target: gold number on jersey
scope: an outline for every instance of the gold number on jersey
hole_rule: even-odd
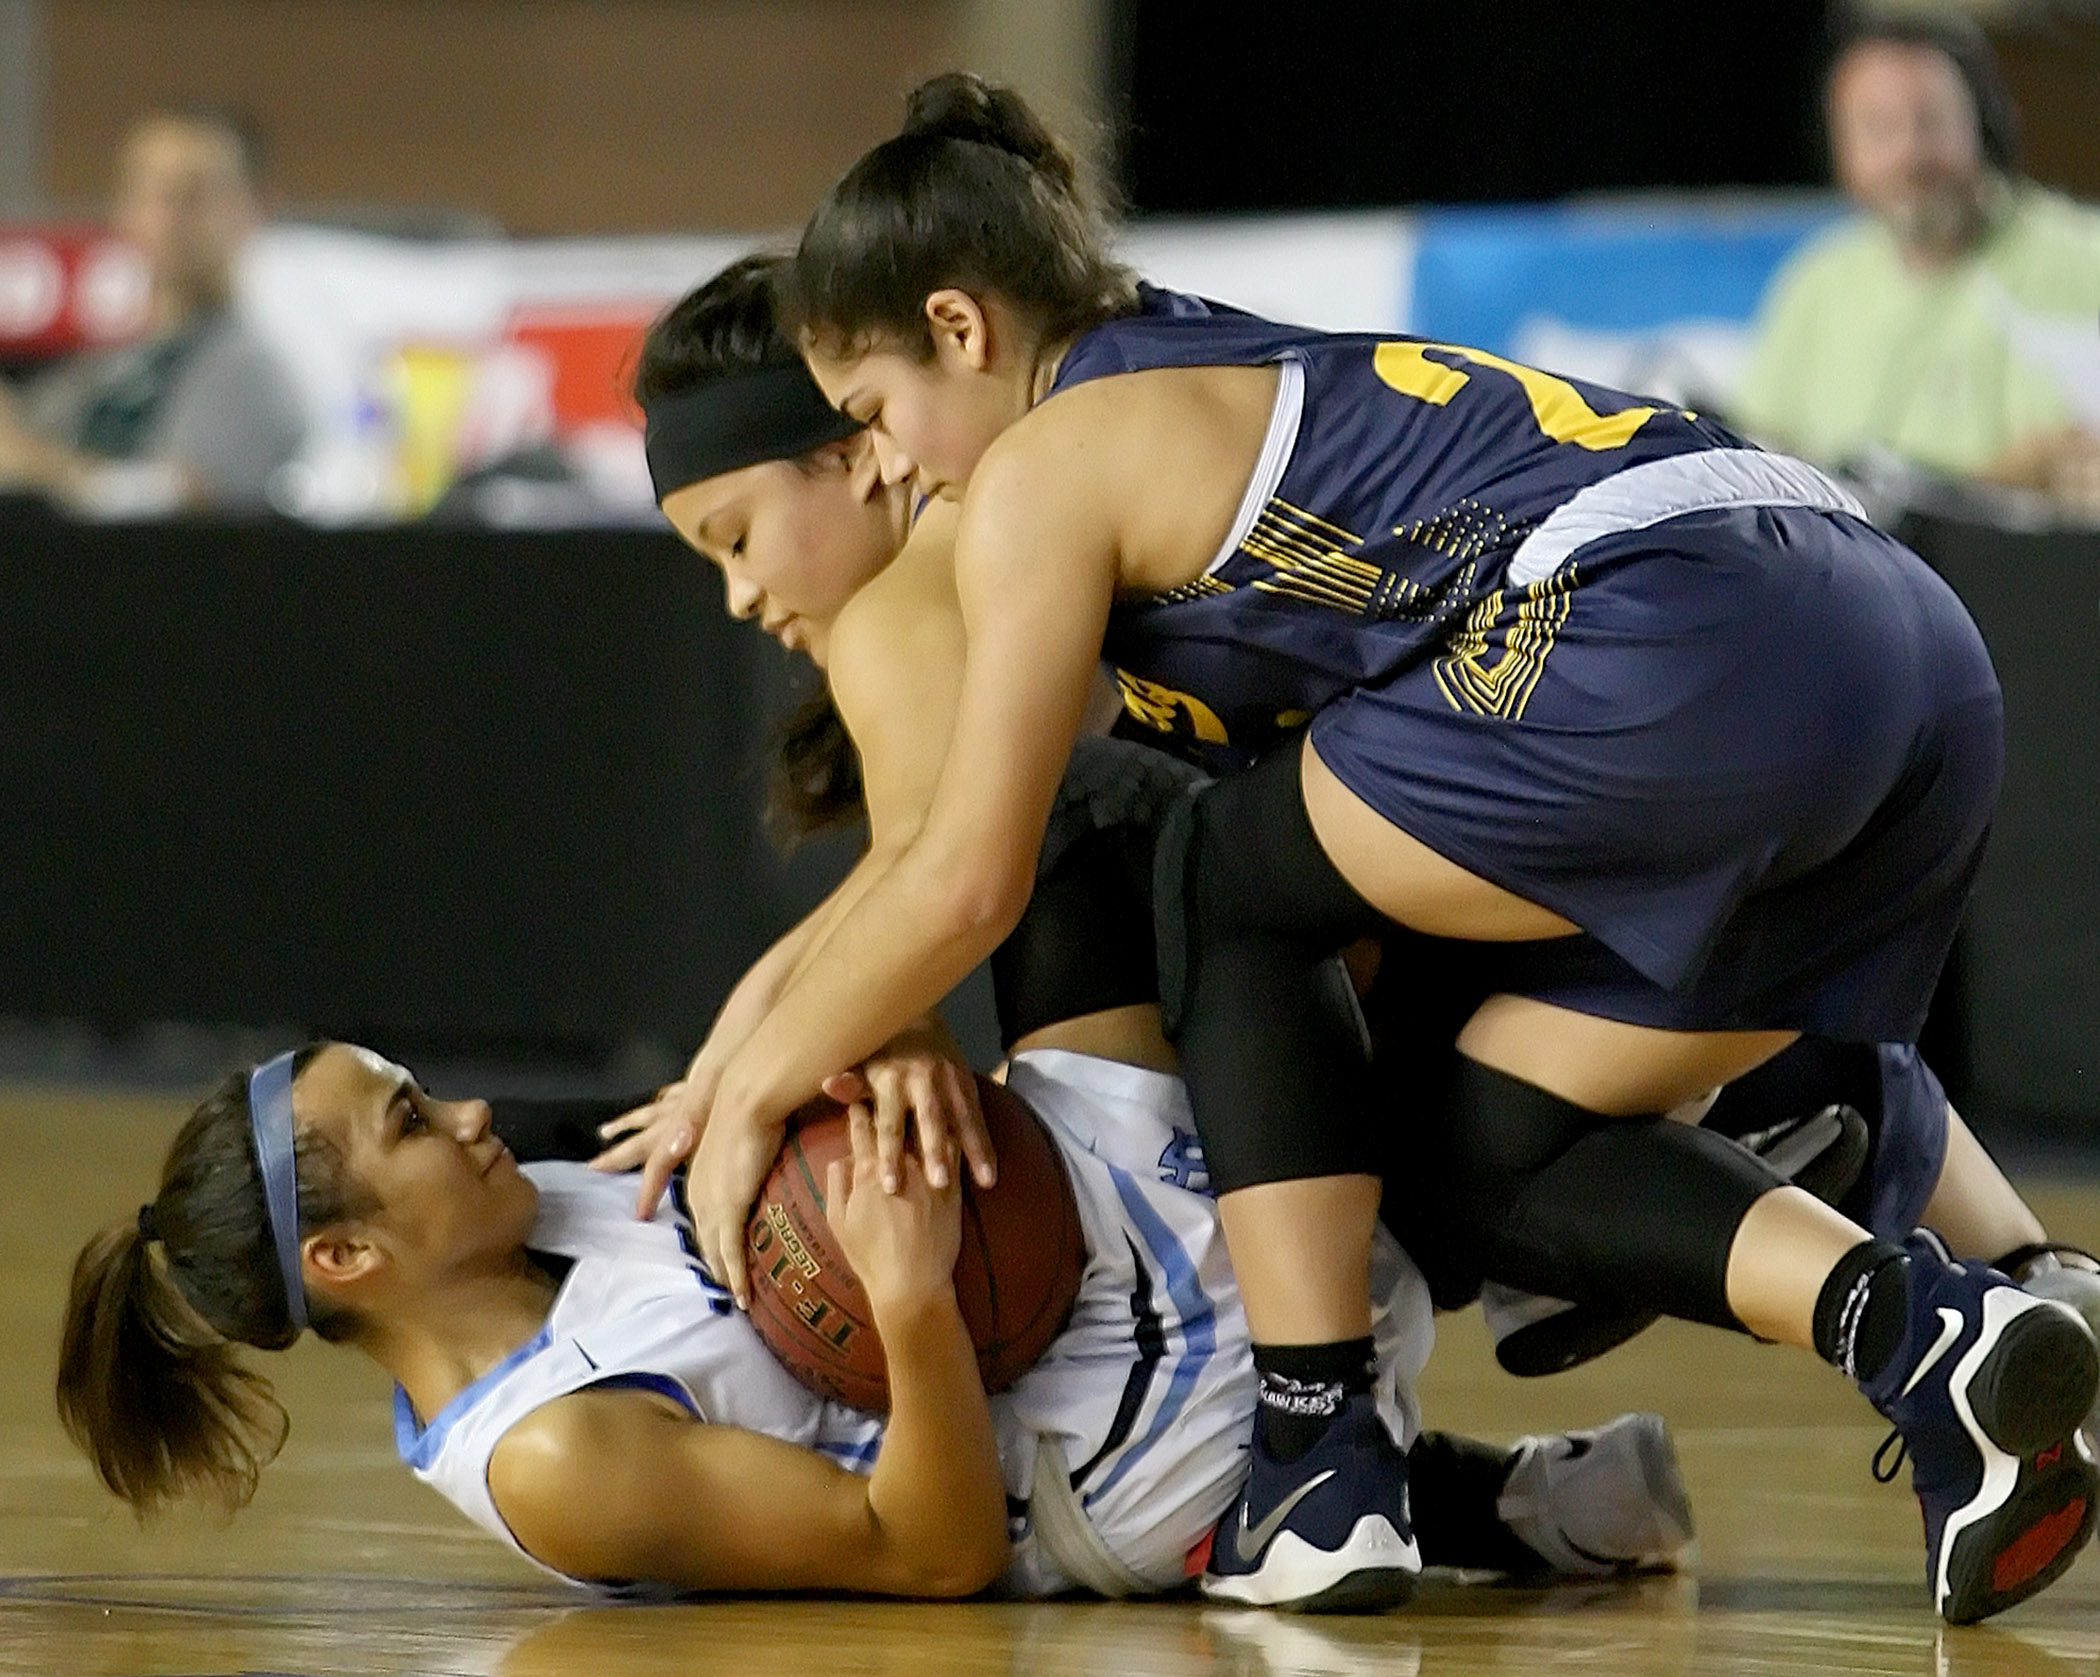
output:
[[[1638,406],[1599,416],[1568,381],[1485,351],[1457,346],[1415,342],[1380,343],[1373,354],[1376,376],[1395,390],[1441,407],[1471,380],[1469,373],[1431,358],[1424,352],[1432,350],[1506,373],[1522,386],[1540,430],[1551,440],[1599,451],[1623,447],[1658,409],[1651,406]]]
[[[1117,668],[1114,672],[1125,708],[1135,721],[1158,731],[1220,744],[1230,743],[1227,730],[1213,710],[1196,697]]]

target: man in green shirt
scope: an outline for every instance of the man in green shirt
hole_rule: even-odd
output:
[[[1841,463],[1876,445],[1932,472],[2031,487],[2084,510],[2100,508],[2100,215],[2018,177],[2010,109],[1981,38],[1947,22],[1903,19],[1869,24],[1850,38],[1833,62],[1825,95],[1831,148],[1838,183],[1865,214],[1819,235],[1785,264],[1766,293],[1751,363],[1732,415],[1761,439],[1825,463]]]

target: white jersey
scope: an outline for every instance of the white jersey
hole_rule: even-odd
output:
[[[1015,1056],[1008,1085],[1037,1114],[1060,1151],[1073,1187],[1090,1256],[1069,1322],[1041,1359],[990,1405],[1013,1518],[1014,1556],[1001,1583],[1011,1594],[1047,1595],[1081,1585],[1115,1595],[1170,1588],[1186,1578],[1190,1556],[1233,1500],[1246,1473],[1256,1391],[1248,1335],[1181,1081],[1092,1056],[1044,1049]],[[630,1184],[573,1164],[527,1166],[541,1197],[530,1245],[573,1260],[543,1330],[422,1425],[397,1390],[397,1446],[411,1469],[480,1524],[517,1548],[487,1490],[488,1459],[507,1430],[538,1407],[579,1390],[626,1385],[666,1394],[702,1421],[735,1425],[812,1449],[857,1472],[871,1468],[881,1441],[881,1419],[818,1397],[792,1380],[697,1262],[685,1218],[668,1195],[650,1222],[633,1218]],[[1418,1271],[1382,1232],[1373,1257],[1381,1410],[1404,1445],[1419,1425],[1411,1387],[1430,1351],[1432,1308]]]

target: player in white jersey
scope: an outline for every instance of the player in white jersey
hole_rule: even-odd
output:
[[[637,1223],[628,1183],[557,1164],[519,1173],[478,1101],[436,1102],[379,1055],[335,1043],[272,1060],[207,1101],[176,1142],[156,1200],[91,1243],[77,1268],[61,1362],[60,1411],[110,1487],[144,1510],[196,1488],[242,1502],[282,1435],[282,1413],[233,1343],[282,1348],[305,1326],[367,1352],[398,1381],[402,1452],[419,1475],[539,1563],[582,1582],[724,1589],[809,1588],[917,1595],[1169,1589],[1239,1486],[1255,1389],[1245,1330],[1209,1197],[1174,1180],[1188,1119],[1177,1079],[1055,1049],[1020,1056],[1012,1084],[1044,1121],[1071,1173],[1091,1256],[1071,1324],[1013,1390],[986,1402],[949,1280],[959,1233],[957,1189],[934,1192],[912,1162],[900,1195],[875,1190],[872,1123],[856,1114],[854,1165],[827,1184],[833,1231],[870,1293],[890,1364],[889,1423],[823,1401],[792,1382],[693,1259],[685,1225],[669,1206]],[[1664,1561],[1689,1533],[1675,1466],[1653,1422],[1628,1417],[1587,1450],[1533,1440],[1501,1459],[1477,1509],[1423,1511],[1423,1533],[1495,1525],[1506,1554],[1565,1552],[1584,1567]],[[1380,1410],[1397,1437],[1414,1436],[1410,1383],[1429,1347],[1429,1303],[1413,1268],[1390,1243],[1380,1246]]]
[[[1074,1189],[1090,1257],[1069,1323],[1040,1361],[989,1403],[1009,1507],[1013,1552],[1001,1582],[1013,1594],[1044,1595],[1083,1585],[1105,1594],[1151,1593],[1183,1582],[1189,1553],[1209,1533],[1240,1482],[1254,1382],[1243,1320],[1209,1197],[1161,1173],[1194,1134],[1179,1079],[1087,1055],[1040,1049],[1016,1060],[1009,1081],[1054,1139]],[[497,1536],[516,1542],[488,1492],[489,1457],[511,1426],[540,1406],[577,1390],[625,1381],[664,1392],[696,1416],[797,1442],[851,1468],[873,1462],[883,1430],[877,1417],[821,1399],[792,1382],[693,1259],[685,1221],[668,1194],[650,1222],[634,1221],[629,1183],[553,1161],[524,1167],[541,1195],[531,1246],[574,1260],[541,1333],[422,1426],[404,1396],[396,1399],[401,1455],[418,1475]],[[1386,1425],[1411,1442],[1418,1428],[1411,1387],[1432,1340],[1429,1301],[1419,1274],[1389,1238],[1379,1246],[1380,1394]]]

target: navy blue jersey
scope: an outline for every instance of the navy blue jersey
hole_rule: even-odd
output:
[[[1197,580],[1163,595],[1119,600],[1103,643],[1133,717],[1154,729],[1257,751],[1354,686],[1374,685],[1435,654],[1456,706],[1510,713],[1550,649],[1572,575],[1529,584],[1537,605],[1498,628],[1511,558],[1530,533],[1580,491],[1629,468],[1679,455],[1746,446],[1724,428],[1691,412],[1528,368],[1488,352],[1393,335],[1331,334],[1276,323],[1179,293],[1143,288],[1143,313],[1105,323],[1079,339],[1062,361],[1052,392],[1097,377],[1170,366],[1296,364],[1303,394],[1294,428],[1280,411],[1229,549]]]
[[[1104,641],[1132,718],[1227,759],[1261,750],[1303,724],[1323,766],[1371,810],[1461,868],[1568,919],[1587,936],[1512,946],[1498,983],[1578,1012],[1677,1030],[1792,1028],[1850,1041],[1912,1041],[1978,864],[2000,773],[2000,699],[1981,639],[1955,597],[1922,562],[1865,522],[1858,501],[1810,466],[1750,447],[1698,415],[1530,369],[1485,352],[1412,339],[1294,329],[1168,293],[1146,292],[1143,311],[1085,334],[1065,357],[1057,385],[1166,366],[1278,365],[1278,388],[1263,446],[1230,531],[1204,574],[1162,596],[1118,600]]]

